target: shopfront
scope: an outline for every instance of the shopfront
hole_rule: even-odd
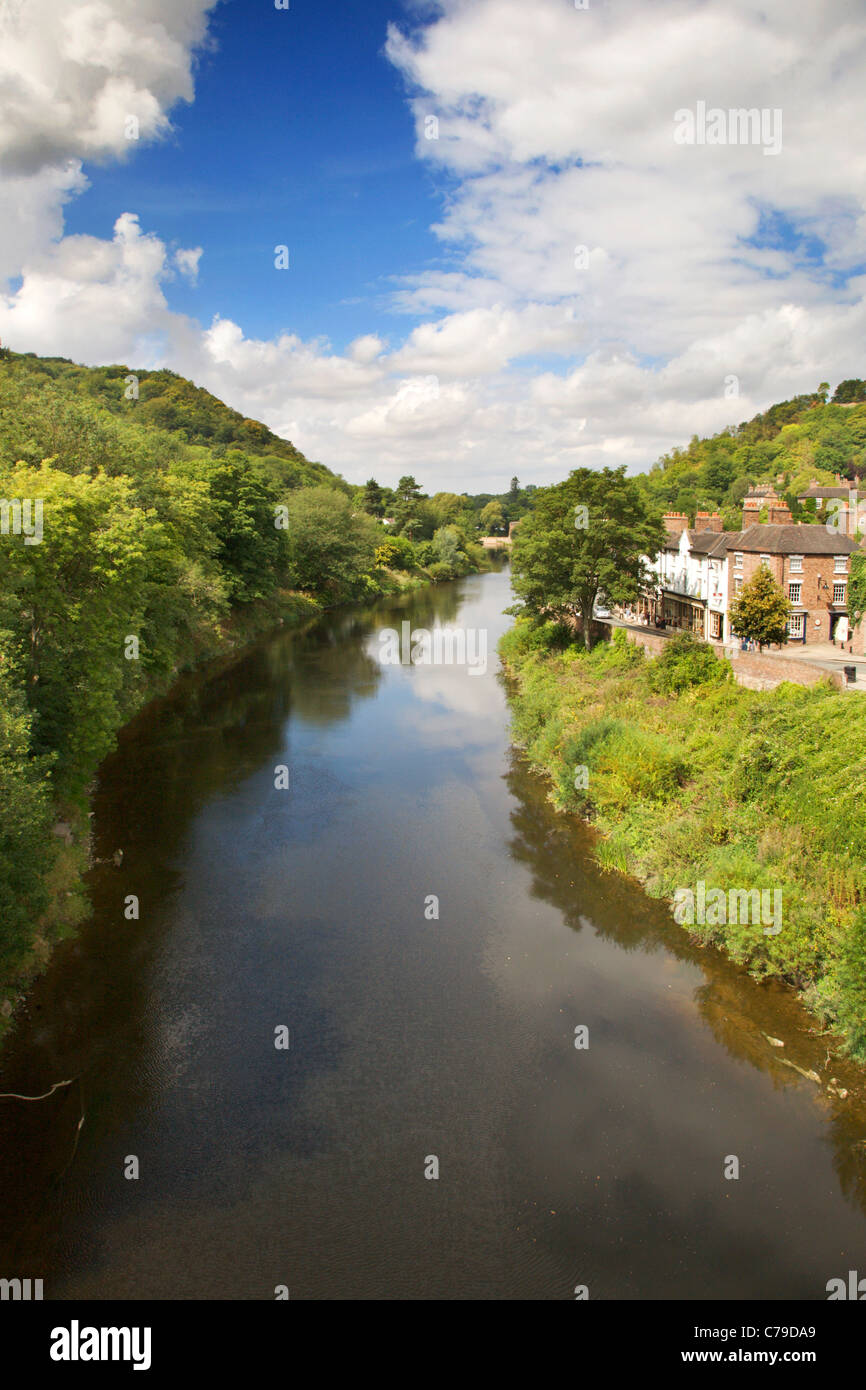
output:
[[[705,633],[705,609],[702,603],[665,592],[663,614],[666,626],[677,630],[688,631],[702,638]]]

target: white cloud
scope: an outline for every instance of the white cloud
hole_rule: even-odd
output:
[[[371,363],[384,352],[386,344],[376,334],[367,334],[358,338],[351,343],[349,349],[349,356],[355,361],[364,365]]]
[[[174,255],[174,263],[181,274],[193,284],[197,282],[199,263],[203,248],[178,249]]]
[[[127,118],[134,117],[138,123],[138,139],[151,139],[170,130],[168,111],[178,100],[192,100],[191,52],[204,38],[208,13],[215,0],[13,0],[0,10],[0,170],[20,174],[62,165],[70,159],[124,158],[135,144]]]

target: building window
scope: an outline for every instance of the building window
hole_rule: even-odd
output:
[[[847,565],[848,557],[843,555],[834,557],[834,572],[837,574],[842,573],[847,575]]]
[[[799,606],[801,603],[801,598],[802,584],[798,582],[789,583],[789,601],[793,604]]]
[[[844,605],[846,600],[846,585],[843,583],[834,583],[833,588],[833,605]]]
[[[770,566],[770,562],[771,558],[769,554],[760,554],[760,564],[766,566],[768,569]]]
[[[741,592],[743,585],[743,577],[738,575],[734,577],[734,590],[735,594],[739,594]]]
[[[791,573],[802,573],[803,569],[803,556],[795,555],[790,555],[789,568]]]
[[[791,639],[802,639],[804,635],[804,631],[805,615],[801,614],[789,616],[788,625],[788,634]]]
[[[735,552],[734,559],[734,564],[735,568],[742,568],[743,564],[743,553]]]

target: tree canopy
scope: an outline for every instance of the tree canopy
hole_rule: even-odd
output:
[[[782,590],[765,564],[761,564],[755,573],[731,603],[730,618],[732,630],[743,639],[756,642],[760,649],[766,644],[785,644],[788,639],[788,620],[791,609],[790,605]]]
[[[635,480],[626,477],[624,468],[598,470],[582,469],[572,472],[567,481],[538,491],[532,513],[524,520],[516,534],[512,553],[513,587],[529,611],[538,616],[580,614],[585,644],[590,645],[593,607],[598,594],[603,591],[610,600],[620,603],[635,599],[648,581],[645,557],[657,554],[665,535],[660,519],[652,514]]]

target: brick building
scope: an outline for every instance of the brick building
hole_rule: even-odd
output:
[[[857,548],[854,541],[823,526],[791,524],[789,511],[769,487],[760,491],[761,504],[770,515],[787,516],[787,522],[745,524],[741,532],[725,532],[719,514],[697,513],[695,529],[689,529],[685,514],[669,513],[663,518],[668,538],[650,567],[654,574],[653,590],[644,600],[640,617],[649,623],[663,622],[666,627],[689,631],[709,641],[725,642],[734,637],[729,618],[731,603],[761,564],[766,565],[790,603],[789,642],[807,644],[852,636],[848,624],[847,591],[851,553]],[[853,635],[855,649],[866,640],[866,622]],[[744,501],[744,520],[754,514],[754,507]]]
[[[840,620],[845,619],[840,632],[847,628],[847,586],[851,553],[858,548],[851,539],[815,525],[766,525],[751,525],[740,533],[728,534],[728,606],[762,564],[768,568],[790,603],[789,642],[825,642],[837,637]]]

